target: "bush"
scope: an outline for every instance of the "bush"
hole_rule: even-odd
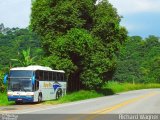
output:
[[[1,71],[0,72],[0,93],[6,92],[6,90],[7,86],[3,84],[4,73]]]
[[[137,84],[125,83],[121,83],[114,81],[110,81],[106,83],[105,83],[102,89],[104,90],[107,89],[111,90],[113,93],[117,93],[127,91],[136,90],[143,89],[156,88],[160,88],[160,84],[153,83],[147,84]]]
[[[0,93],[0,106],[2,106],[14,104],[14,102],[9,102],[7,96],[7,94],[5,93]]]
[[[65,96],[60,99],[60,102],[69,102],[81,100],[92,98],[94,98],[98,97],[103,96],[102,94],[98,93],[95,91],[94,90],[90,91],[80,90],[82,91],[74,92]]]
[[[67,94],[67,95],[61,98],[57,101],[58,100],[52,100],[44,102],[44,104],[58,104],[63,103],[76,101],[88,99],[93,98],[100,97],[104,95],[101,93],[99,93],[93,90],[91,91],[81,90],[76,92],[75,92]]]

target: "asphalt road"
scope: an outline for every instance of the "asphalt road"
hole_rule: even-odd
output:
[[[18,120],[70,120],[102,120],[100,119],[109,120],[111,119],[114,120],[126,119],[123,115],[130,114],[135,114],[133,115],[142,114],[160,114],[160,89],[149,89],[147,90],[139,90],[127,92],[109,96],[92,99],[69,103],[58,105],[52,105],[36,104],[16,105],[5,107],[0,107],[0,113],[5,114],[18,114]],[[160,116],[151,116],[156,118],[154,119],[156,120],[160,119]],[[139,118],[140,120],[140,116],[126,116],[129,117],[136,117],[132,119]]]

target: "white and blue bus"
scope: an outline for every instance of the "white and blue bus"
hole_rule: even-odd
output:
[[[9,74],[4,77],[4,83],[8,83],[8,88],[7,93],[9,102],[10,101],[15,101],[16,103],[23,102],[39,102],[47,100],[57,99],[60,97],[65,95],[66,94],[67,82],[66,84],[65,74],[64,76],[65,72],[62,70],[52,70],[52,69],[48,67],[38,66],[30,66],[26,67],[18,67],[10,69]]]

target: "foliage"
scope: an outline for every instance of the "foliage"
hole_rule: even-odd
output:
[[[7,97],[7,93],[1,93],[0,91],[0,106],[2,106],[11,105],[15,103],[13,102],[9,102]]]
[[[97,92],[92,90],[93,91],[86,91],[83,90],[69,94],[65,96],[60,99],[60,102],[64,102],[62,103],[66,102],[70,102],[74,101],[87,99],[99,97],[104,96],[102,94],[98,93]]]
[[[130,37],[130,38],[122,47],[117,58],[117,65],[114,76],[114,80],[121,81],[121,82],[140,83],[160,83],[160,43],[159,38],[154,36],[150,36],[144,40],[141,37],[137,36],[132,36],[134,37]]]
[[[81,72],[80,78],[84,84],[91,88],[93,88],[95,86],[100,87],[100,83],[102,83],[103,76],[98,76],[101,74],[102,74],[108,70],[108,68],[112,66],[110,59],[107,59],[107,55],[102,51],[105,51],[105,49],[102,43],[98,40],[94,38],[85,30],[75,29],[71,29],[67,34],[61,37],[57,38],[56,42],[52,43],[55,44],[52,49],[53,52],[52,57],[49,58],[49,63],[48,65],[53,67],[54,68],[59,69],[63,69],[67,72],[71,72],[72,73],[77,72]],[[71,79],[77,79],[75,78],[79,76],[74,76],[76,77]],[[46,65],[46,62],[42,63]],[[47,57],[47,60],[44,61],[47,61],[48,59]],[[97,46],[96,48],[94,47]]]
[[[42,63],[57,69],[64,69],[67,73],[70,83],[78,82],[80,79],[87,89],[99,89],[104,81],[111,79],[112,75],[107,74],[114,70],[115,64],[114,58],[115,54],[118,50],[120,45],[124,42],[127,36],[127,32],[124,28],[120,26],[120,17],[117,13],[116,9],[106,0],[104,0],[96,4],[96,0],[83,0],[79,1],[75,0],[38,0],[33,2],[32,6],[31,23],[30,28],[41,37],[42,45],[45,52],[46,57]]]
[[[30,48],[26,49],[28,50],[22,50],[22,54],[20,54],[18,59],[11,59],[11,61],[19,62],[21,66],[27,66],[35,64],[35,60],[36,56],[32,57],[31,58]]]
[[[35,34],[31,32],[27,29],[12,28],[6,33],[8,34],[1,34],[0,32],[0,45],[1,43],[0,52],[0,70],[2,70],[4,71],[12,66],[18,66],[22,65],[16,62],[11,61],[11,59],[16,59],[20,57],[21,56],[20,53],[28,48],[30,48],[30,54],[33,56],[37,56],[39,60],[40,60],[43,53],[42,49],[40,48],[41,46],[39,39],[36,34]]]
[[[47,101],[43,103],[46,104],[57,104],[70,102],[82,100],[93,98],[95,98],[103,96],[104,95],[96,92],[97,91],[91,90],[93,91],[79,90],[81,91],[70,93],[69,93],[65,96],[64,96],[57,101],[58,100]]]
[[[4,75],[2,71],[0,71],[0,93],[3,92],[5,92],[6,87],[5,86],[3,83],[3,81]]]
[[[160,88],[160,84],[152,83],[143,84],[137,83],[138,84],[125,83],[120,83],[116,81],[110,81],[108,82],[103,85],[103,89],[105,90],[109,90],[109,89],[114,93],[118,93],[127,91],[136,90],[145,89],[156,88]]]

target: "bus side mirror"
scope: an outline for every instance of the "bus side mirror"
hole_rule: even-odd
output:
[[[8,75],[7,73],[4,77],[3,83],[6,84],[7,83]]]
[[[32,85],[36,84],[35,83],[35,74],[32,78]]]

